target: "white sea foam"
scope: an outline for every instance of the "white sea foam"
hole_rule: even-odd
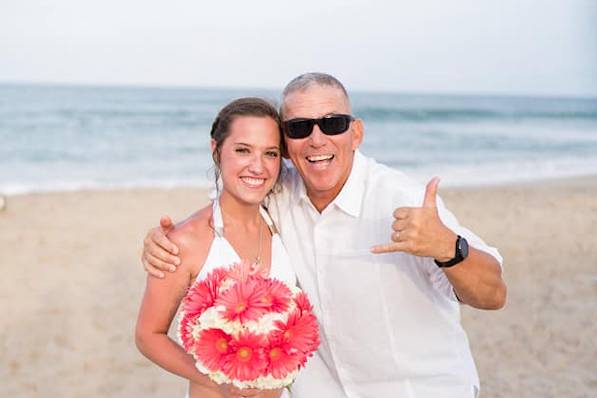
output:
[[[527,182],[551,179],[597,175],[597,159],[576,159],[524,160],[475,164],[447,165],[434,164],[420,167],[396,167],[422,182],[427,181],[434,176],[440,176],[442,186],[477,186],[496,185],[508,183]],[[10,196],[33,193],[58,192],[68,192],[94,190],[134,189],[140,188],[145,189],[158,188],[163,189],[186,188],[209,188],[214,184],[206,179],[174,179],[157,181],[147,179],[115,182],[110,182],[86,180],[64,181],[57,180],[51,181],[22,183],[16,182],[0,182],[0,194]]]
[[[509,183],[529,182],[552,179],[597,175],[597,159],[555,159],[542,161],[536,160],[520,160],[505,162],[468,165],[433,167],[424,167],[411,170],[411,175],[422,182],[428,181],[434,176],[440,176],[442,186],[478,186],[499,185]]]
[[[213,184],[205,179],[181,179],[179,180],[156,181],[150,180],[127,181],[117,182],[83,181],[63,181],[39,182],[20,183],[14,182],[0,182],[0,193],[9,196],[19,195],[32,193],[65,192],[85,191],[127,189],[135,189],[139,188],[144,189],[159,188],[163,189],[186,188],[208,188]]]

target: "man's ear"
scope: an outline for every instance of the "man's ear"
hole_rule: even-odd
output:
[[[287,139],[285,135],[283,134],[281,141],[281,154],[284,159],[290,159],[286,142]]]
[[[363,140],[364,136],[364,122],[360,119],[355,119],[352,123],[351,129],[352,131],[352,150],[355,151],[361,144]]]

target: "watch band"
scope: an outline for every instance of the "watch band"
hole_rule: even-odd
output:
[[[455,257],[445,262],[440,262],[434,259],[435,264],[441,268],[448,268],[458,264],[464,260],[465,260],[468,255],[468,243],[465,238],[458,235],[456,240],[455,247]]]

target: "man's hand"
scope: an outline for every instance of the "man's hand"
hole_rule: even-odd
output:
[[[141,258],[145,270],[151,275],[160,278],[164,277],[163,271],[175,272],[176,266],[180,264],[180,258],[176,256],[180,253],[178,247],[171,242],[166,235],[175,227],[168,215],[160,218],[160,226],[149,230],[143,242],[143,250]]]
[[[424,257],[431,257],[439,261],[447,261],[454,257],[457,235],[445,226],[439,217],[436,200],[439,178],[435,177],[427,184],[422,207],[405,207],[397,208],[393,214],[395,219],[392,225],[391,243],[375,246],[370,249],[374,253],[403,252]]]

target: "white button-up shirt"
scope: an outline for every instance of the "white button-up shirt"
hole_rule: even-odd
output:
[[[301,178],[293,168],[286,174],[281,192],[271,196],[268,207],[277,224],[294,266],[300,285],[309,296],[319,320],[322,343],[315,357],[310,360],[292,388],[298,398],[332,397],[472,397],[478,388],[478,377],[465,333],[460,324],[459,305],[451,285],[443,271],[430,259],[402,253],[372,254],[369,247],[389,241],[394,208],[406,206],[422,206],[425,189],[401,173],[367,158],[357,151],[349,178],[339,194],[320,214],[310,201]],[[438,198],[438,209],[441,220],[453,231],[466,238],[471,246],[491,254],[502,263],[501,255],[470,231],[462,227]]]

